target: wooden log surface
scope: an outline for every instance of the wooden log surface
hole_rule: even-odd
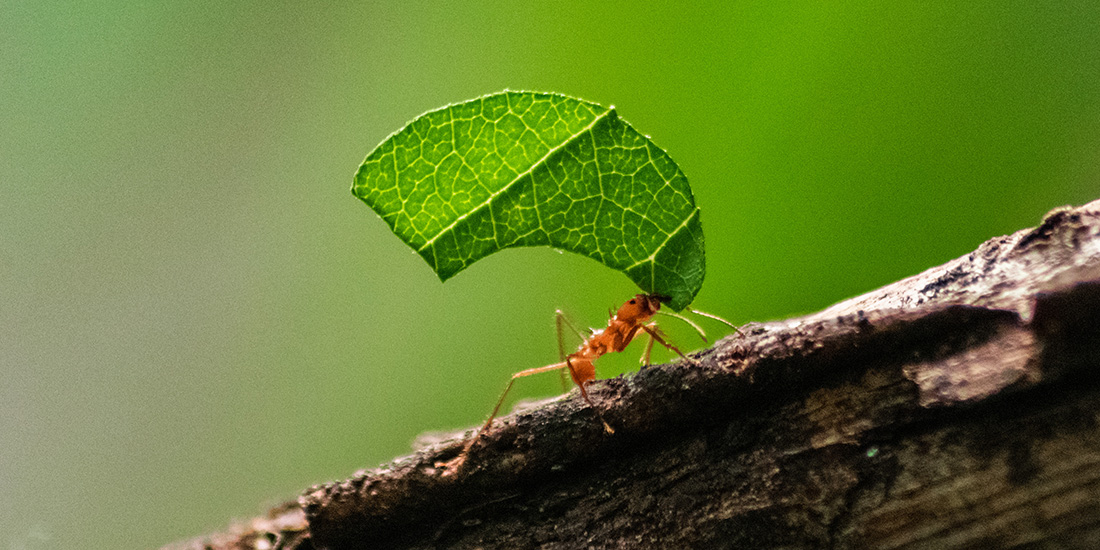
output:
[[[171,548],[205,549],[528,548],[1100,548],[1100,200],[1081,207],[1053,210],[1039,226],[988,241],[971,254],[809,316],[748,326],[697,355],[699,366],[684,362],[646,367],[636,374],[598,382],[589,390],[616,434],[608,435],[576,392],[502,418],[473,450],[459,475],[445,475],[440,465],[457,456],[469,431],[438,441],[381,469],[361,471],[344,481],[316,486],[265,516]]]

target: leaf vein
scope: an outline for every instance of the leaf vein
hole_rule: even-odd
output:
[[[654,249],[654,251],[647,257],[625,268],[624,271],[629,270],[647,262],[653,262],[653,268],[655,268],[655,257],[667,244],[675,236],[681,231],[685,229],[693,218],[698,214],[699,209],[697,208],[691,212],[677,228],[670,232],[664,241]]]
[[[433,245],[442,235],[451,231],[462,221],[486,207],[490,205],[495,198],[512,188],[525,176],[529,175],[536,169],[544,164],[551,156],[571,143],[579,136],[589,131],[602,120],[614,111],[610,109],[599,115],[587,126],[563,141],[552,149],[525,171],[519,174],[508,183],[492,194],[483,202],[459,217],[437,234],[429,239],[417,251],[422,251]]]

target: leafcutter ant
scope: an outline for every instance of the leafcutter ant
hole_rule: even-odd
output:
[[[581,396],[594,411],[608,434],[614,433],[614,429],[608,424],[588,394],[586,385],[595,379],[595,361],[606,353],[621,352],[640,334],[644,333],[650,337],[641,357],[641,364],[648,365],[654,341],[677,354],[686,361],[698,365],[696,360],[685,355],[674,345],[670,343],[654,322],[650,322],[654,315],[659,313],[679,318],[693,327],[706,342],[706,337],[701,328],[685,317],[672,313],[660,311],[661,303],[668,298],[654,294],[638,294],[625,303],[615,312],[608,311],[610,318],[606,329],[592,331],[587,337],[571,325],[560,310],[556,313],[559,349],[562,361],[541,367],[524,370],[513,374],[509,382],[485,424],[478,431],[473,438],[468,441],[460,455],[447,466],[450,471],[457,471],[465,461],[471,449],[489,429],[506,397],[517,379],[535,374],[566,369],[580,391]],[[565,355],[561,337],[563,323],[585,340],[576,351]],[[723,322],[742,334],[736,326],[719,317],[695,310],[688,311]]]

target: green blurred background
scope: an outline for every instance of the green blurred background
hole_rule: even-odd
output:
[[[444,285],[348,188],[366,152],[423,111],[506,88],[555,91],[618,107],[620,114],[672,154],[693,184],[708,239],[708,276],[695,306],[741,323],[807,313],[964,254],[989,238],[1036,224],[1050,208],[1100,198],[1100,2],[862,2],[822,3],[739,2],[658,6],[611,2],[322,4],[253,2],[8,2],[0,12],[0,549],[157,547],[256,514],[315,482],[337,479],[407,452],[417,433],[474,425],[484,418],[510,373],[556,360],[552,313],[562,307],[581,325],[596,326],[635,290],[626,278],[582,257],[541,249],[509,250],[481,261]],[[553,375],[524,380],[516,397],[547,396],[561,390]],[[605,377],[637,368],[633,351],[600,363]],[[674,338],[692,348],[691,336],[677,327]]]

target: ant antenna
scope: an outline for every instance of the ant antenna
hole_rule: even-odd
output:
[[[737,326],[726,320],[716,315],[711,314],[697,310],[689,308],[688,310],[695,314],[709,318],[723,323],[732,328],[736,331],[738,335],[744,337],[745,335]]]
[[[683,321],[689,325],[698,332],[700,336],[704,343],[709,343],[704,331],[695,323],[689,319],[683,316],[676,313],[665,311],[658,310],[657,313],[660,314],[665,315],[679,319]]]

